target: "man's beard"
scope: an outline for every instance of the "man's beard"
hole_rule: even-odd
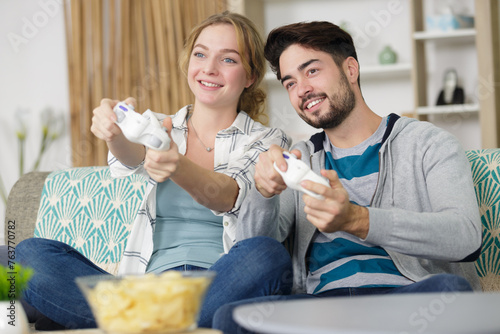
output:
[[[330,96],[326,94],[320,94],[316,95],[312,94],[303,99],[303,103],[306,101],[316,97],[321,98],[325,98],[330,107],[328,113],[319,116],[320,110],[310,113],[305,112],[302,104],[301,110],[302,112],[298,114],[304,121],[315,128],[330,129],[335,128],[341,124],[350,114],[354,108],[356,103],[354,93],[350,87],[347,78],[344,73],[341,73],[341,79],[340,83],[341,85],[339,91]]]

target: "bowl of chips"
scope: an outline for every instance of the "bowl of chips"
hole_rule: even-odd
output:
[[[140,333],[157,334],[182,332],[196,329],[200,310],[205,294],[215,275],[213,271],[167,271],[160,274],[154,274],[119,276],[103,275],[80,277],[76,279],[76,283],[82,291],[93,313],[99,328],[110,334],[136,334]]]

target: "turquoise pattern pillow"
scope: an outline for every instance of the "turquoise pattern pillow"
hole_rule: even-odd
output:
[[[134,175],[119,179],[111,177],[109,167],[84,167],[67,169],[51,173],[47,178],[42,192],[34,236],[60,241],[72,246],[97,265],[112,273],[116,273],[120,261],[133,223],[143,199],[147,181],[146,177],[139,175]]]
[[[485,149],[483,150],[474,150],[466,152],[471,165],[472,174],[482,222],[483,232],[483,244],[480,256],[475,265],[480,278],[483,291],[500,291],[500,149]]]

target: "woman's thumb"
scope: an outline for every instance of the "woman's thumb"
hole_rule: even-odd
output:
[[[172,118],[167,116],[163,121],[162,124],[166,129],[169,134],[170,135],[172,128]]]

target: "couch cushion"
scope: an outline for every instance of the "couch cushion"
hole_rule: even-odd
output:
[[[466,152],[471,165],[472,174],[482,222],[483,230],[483,244],[480,256],[475,265],[480,278],[483,291],[500,291],[500,149],[486,149],[482,150],[474,150]]]
[[[97,265],[111,273],[115,273],[122,255],[133,222],[143,198],[147,181],[145,177],[138,175],[134,175],[121,179],[112,178],[108,167],[82,167],[63,170],[51,173],[47,178],[42,193],[34,236],[57,240],[71,245]]]

